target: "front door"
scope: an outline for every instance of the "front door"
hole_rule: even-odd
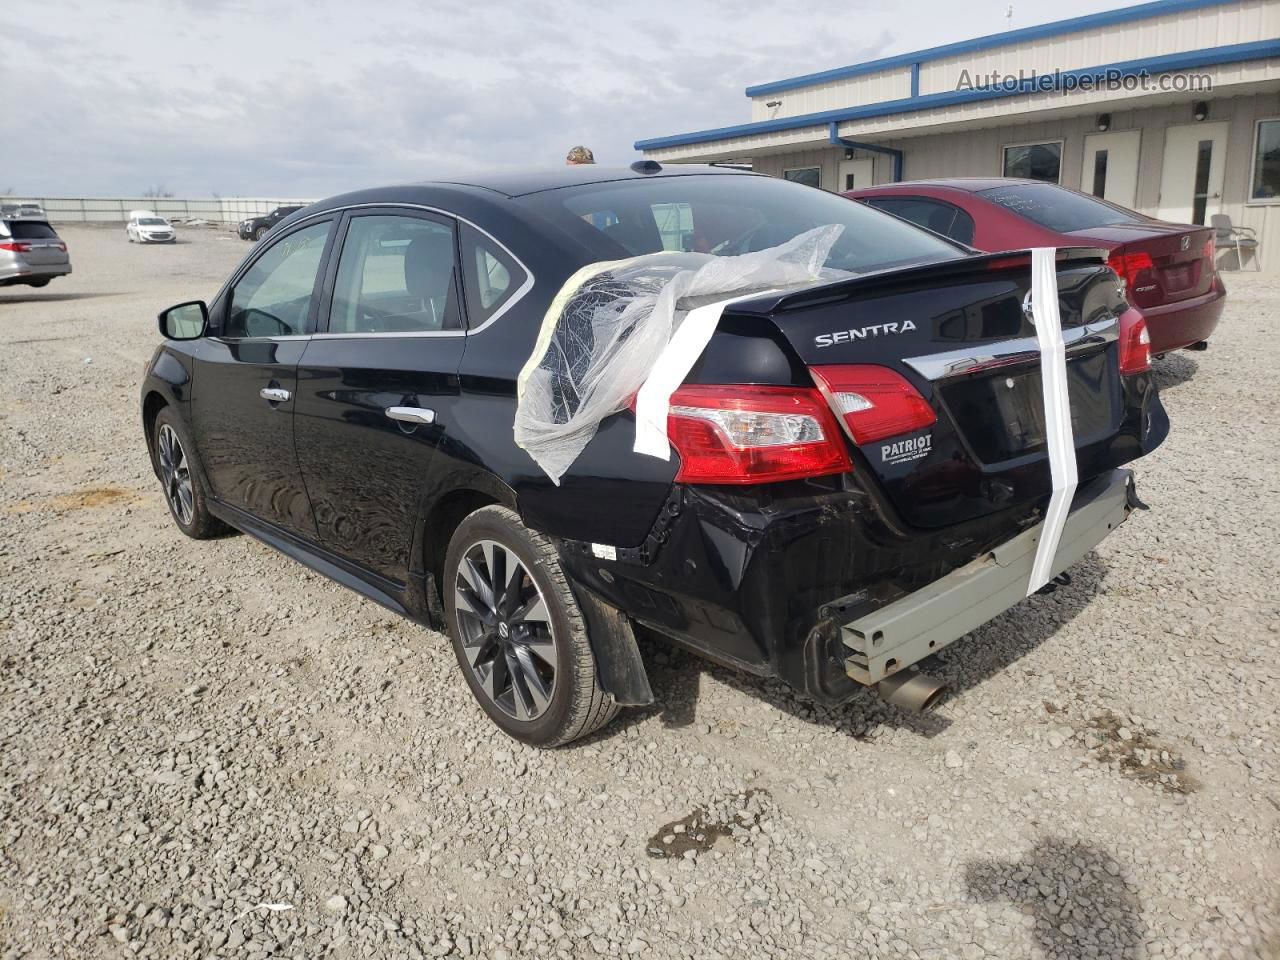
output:
[[[1159,219],[1179,223],[1206,224],[1213,214],[1220,212],[1229,124],[1225,122],[1201,123],[1170,127],[1165,132],[1165,145],[1158,215]]]
[[[1086,136],[1081,183],[1081,191],[1130,209],[1136,206],[1140,136],[1139,130],[1090,134]]]
[[[860,159],[856,160],[844,160],[840,162],[838,170],[838,192],[847,192],[852,190],[866,188],[874,185],[872,159]]]
[[[335,554],[401,584],[407,580],[419,507],[427,497],[431,459],[450,425],[458,388],[457,371],[466,342],[456,275],[455,226],[451,219],[422,212],[374,208],[349,216],[324,319],[302,358],[299,375],[295,436],[301,470],[314,508],[320,542]]]
[[[191,418],[205,472],[216,499],[299,536],[315,538],[315,525],[294,451],[293,428],[298,362],[305,349],[318,297],[318,276],[333,224],[325,219],[272,239],[213,307],[211,336],[201,341],[194,355]]]

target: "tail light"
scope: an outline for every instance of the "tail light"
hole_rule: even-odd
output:
[[[1119,364],[1120,372],[1125,375],[1141,373],[1151,369],[1151,342],[1146,320],[1138,310],[1130,308],[1123,313],[1120,318],[1119,351]]]
[[[1215,262],[1216,252],[1216,244],[1214,236],[1210,235],[1206,241],[1203,250],[1203,255],[1205,259],[1209,261],[1210,265],[1213,266]]]
[[[22,242],[4,242],[0,244],[0,250],[15,252],[29,252],[31,249],[31,244]]]
[[[1142,252],[1123,253],[1115,252],[1108,259],[1107,264],[1113,270],[1124,280],[1127,287],[1134,287],[1139,273],[1144,270],[1152,270],[1154,266],[1150,253]]]
[[[937,419],[935,411],[906,379],[892,369],[874,365],[829,365],[812,367],[810,371],[833,407],[841,414],[855,443],[860,445],[931,426]]]
[[[852,468],[838,425],[820,393],[812,388],[800,388],[742,385],[683,385],[671,397],[667,436],[682,458],[676,481],[709,484],[756,484],[847,472]]]

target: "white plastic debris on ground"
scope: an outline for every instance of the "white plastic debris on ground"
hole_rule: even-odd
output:
[[[780,245],[740,256],[722,257],[709,254],[664,252],[590,265],[575,273],[565,284],[547,311],[534,351],[519,376],[517,409],[514,424],[515,439],[556,484],[595,434],[601,420],[624,409],[652,376],[662,388],[648,391],[647,408],[661,410],[646,425],[662,435],[660,454],[638,438],[637,449],[666,458],[665,413],[670,394],[700,355],[724,305],[747,294],[797,287],[848,275],[822,267],[844,227],[830,224],[807,231]],[[682,337],[675,351],[667,348],[693,310],[702,331]]]

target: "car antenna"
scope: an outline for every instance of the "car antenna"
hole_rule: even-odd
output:
[[[630,169],[636,173],[645,174],[653,174],[661,172],[663,168],[659,162],[649,159],[641,159],[630,164]]]

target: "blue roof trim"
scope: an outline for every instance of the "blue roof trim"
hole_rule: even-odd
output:
[[[749,97],[779,92],[837,79],[854,76],[958,54],[993,48],[1010,44],[1126,22],[1232,3],[1240,0],[1155,0],[1133,6],[1005,32],[852,65],[747,87],[745,93]]]
[[[1020,89],[962,90],[906,98],[789,117],[636,141],[633,148],[641,150],[697,144],[735,137],[774,132],[858,119],[863,119],[972,102],[1016,96],[1035,91],[1031,83],[1026,80]],[[1062,78],[1105,74],[1109,71],[1117,71],[1123,75],[1132,75],[1144,71],[1156,73],[1280,56],[1280,38],[1183,52],[1061,72]]]

